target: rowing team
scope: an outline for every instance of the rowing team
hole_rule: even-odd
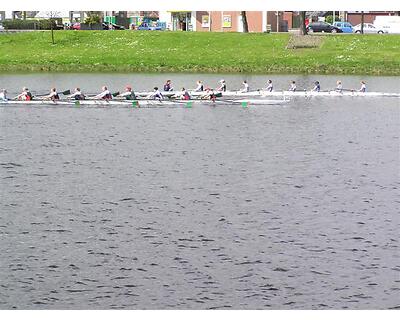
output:
[[[81,100],[85,100],[86,98],[95,99],[106,100],[110,100],[114,97],[121,98],[128,100],[136,100],[137,98],[131,86],[127,85],[125,88],[124,92],[120,94],[119,92],[113,94],[108,90],[107,86],[103,86],[101,93],[94,96],[87,96],[83,94],[80,88],[75,88],[74,93],[71,95],[69,90],[62,92],[67,95],[67,99]],[[21,94],[20,94],[10,100],[32,101],[34,97],[28,88],[24,87],[22,90]],[[57,88],[51,88],[49,95],[37,96],[42,100],[50,100],[55,101],[60,100],[60,96],[56,89]],[[204,94],[200,96],[200,99],[216,101],[217,93],[212,89],[207,88],[204,92]],[[161,100],[165,98],[158,87],[154,87],[153,92],[146,97],[146,99],[154,99]],[[181,93],[175,94],[172,98],[184,100],[190,100],[191,98],[189,91],[182,87]],[[8,100],[7,95],[7,91],[4,89],[0,91],[0,101],[4,101]]]
[[[226,81],[222,79],[218,82],[220,83],[217,89],[214,89],[218,92],[227,92],[227,86]],[[243,93],[250,92],[250,87],[246,79],[242,82],[243,86],[239,91]],[[268,80],[267,83],[266,88],[262,89],[263,91],[272,92],[274,89],[272,80]],[[164,91],[173,91],[171,80],[167,80],[163,87]],[[204,91],[204,86],[200,79],[197,83],[197,87],[192,91],[197,92]],[[321,92],[321,86],[319,81],[314,81],[314,87],[310,90],[316,92]],[[342,82],[339,80],[334,90],[341,93],[347,89],[343,89]],[[291,80],[290,86],[288,90],[294,92],[297,90],[296,82]],[[358,92],[366,92],[366,82],[361,80],[361,86]],[[354,90],[347,90],[350,91],[356,91]],[[212,90],[207,88],[206,90]]]

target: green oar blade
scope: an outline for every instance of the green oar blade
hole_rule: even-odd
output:
[[[119,95],[120,93],[121,92],[116,92],[111,94],[113,95],[111,96],[115,97]]]
[[[71,93],[71,91],[70,90],[66,90],[62,92],[61,93],[61,94],[66,95],[72,94]]]

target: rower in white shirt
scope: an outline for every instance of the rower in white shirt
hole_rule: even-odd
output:
[[[82,93],[80,88],[75,88],[74,93],[66,97],[68,98],[76,100],[83,100],[85,99],[85,95]]]
[[[244,80],[242,84],[243,84],[243,88],[239,91],[244,93],[246,92],[249,92],[250,91],[249,84],[248,85],[247,80]]]
[[[295,81],[292,81],[290,85],[289,91],[295,92],[297,90],[296,83]]]
[[[367,88],[366,87],[366,82],[365,81],[361,81],[361,89],[360,87],[359,92],[366,92]]]
[[[107,100],[112,99],[112,96],[110,92],[106,86],[103,86],[102,88],[102,92],[94,97],[94,99],[102,99]]]
[[[220,85],[218,89],[216,90],[219,91],[226,92],[227,89],[225,80],[221,79],[223,80],[220,80]]]
[[[6,89],[2,89],[0,92],[0,101],[5,101],[9,100],[7,98],[7,93]]]
[[[341,93],[342,93],[343,89],[343,88],[342,84],[340,80],[338,80],[337,83],[335,90],[336,92]]]
[[[196,84],[197,84],[197,86],[195,90],[193,91],[197,92],[201,92],[205,89],[204,88],[202,81],[198,80]]]
[[[159,100],[161,101],[163,99],[163,95],[162,94],[159,90],[158,87],[154,87],[153,92],[154,93],[152,93],[146,98],[150,99]]]
[[[56,90],[56,88],[52,88],[49,95],[43,97],[44,100],[54,100],[52,101],[58,100],[60,99],[58,94]]]

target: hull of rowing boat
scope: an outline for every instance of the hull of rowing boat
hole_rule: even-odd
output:
[[[89,100],[85,100],[77,102],[73,101],[59,101],[55,102],[42,100],[22,101],[0,101],[0,105],[29,105],[38,106],[42,105],[49,106],[114,106],[123,106],[127,107],[148,106],[155,106],[159,107],[168,106],[174,107],[185,106],[191,106],[192,104],[203,105],[241,105],[245,106],[250,105],[279,105],[288,103],[288,100],[243,99],[231,101],[223,100],[214,102],[206,100],[204,101],[199,100],[183,101],[166,101],[150,100],[128,101],[119,101]]]
[[[334,91],[315,92],[311,91],[298,91],[294,92],[290,91],[277,91],[269,92],[260,90],[260,91],[243,92],[235,91],[228,91],[222,93],[222,97],[400,97],[400,93],[394,93],[372,92],[357,92],[345,91],[341,93]],[[200,97],[205,95],[205,92],[190,92],[191,97]],[[175,95],[179,96],[180,92],[169,92],[164,94],[165,97],[171,97]],[[136,94],[139,96],[148,96],[151,92],[140,92]]]

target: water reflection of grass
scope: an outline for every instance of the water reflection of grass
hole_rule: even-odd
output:
[[[400,35],[329,35],[322,37],[321,43],[314,47],[287,48],[290,38],[290,34],[232,33],[172,32],[94,31],[56,31],[56,45],[51,45],[49,31],[8,34],[0,34],[0,71],[6,72],[15,71],[105,71],[131,72],[135,71],[158,72],[236,72],[259,73],[308,73],[331,74],[377,74],[400,75]]]

